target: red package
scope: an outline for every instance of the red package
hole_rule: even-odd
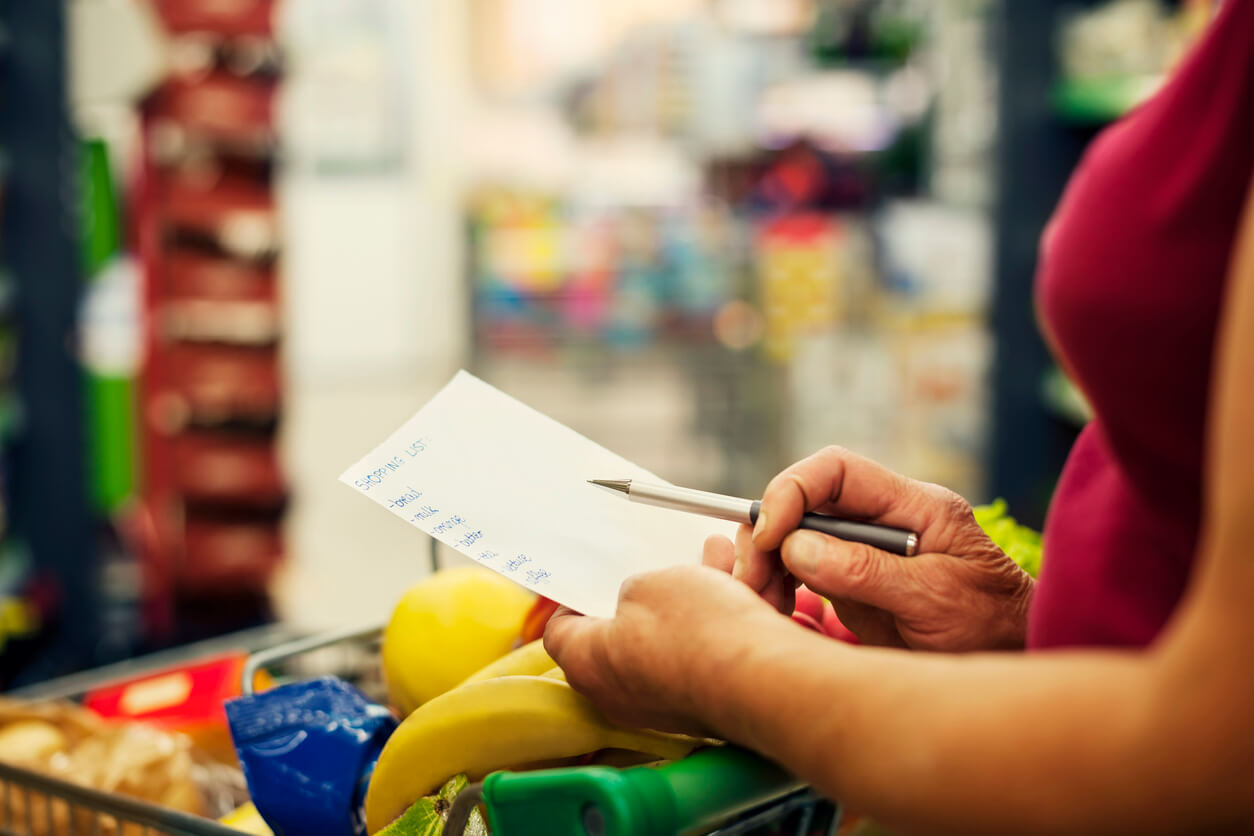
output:
[[[241,694],[242,670],[248,654],[242,652],[230,652],[189,665],[157,672],[88,692],[83,705],[105,719],[136,720],[173,732],[188,734],[206,751],[224,761],[234,761],[234,755],[223,705],[225,700]],[[264,671],[256,678],[255,687],[263,690],[273,683]]]
[[[242,259],[259,260],[271,258],[277,254],[279,236],[272,190],[265,181],[233,174],[220,168],[209,167],[192,171],[180,172],[166,179],[158,210],[167,233],[189,237],[210,243],[222,252]]]
[[[276,352],[270,349],[237,346],[181,344],[169,347],[166,352],[171,384],[178,396],[182,398],[189,418],[193,423],[210,424],[236,420],[256,423],[274,420],[278,415],[280,404],[280,374]]]
[[[190,501],[267,508],[283,505],[286,494],[274,442],[270,437],[202,431],[192,431],[181,434],[175,441],[175,487]]]
[[[158,293],[157,321],[160,335],[168,340],[225,343],[235,345],[271,345],[280,337],[280,316],[273,268],[233,260],[180,252],[164,260],[158,281],[163,292]]]
[[[271,35],[274,30],[273,18],[276,6],[275,0],[153,0],[153,5],[168,31],[175,33],[210,31],[223,35]]]
[[[180,300],[162,304],[159,314],[162,335],[169,340],[181,341],[225,343],[231,345],[264,346],[276,343],[280,334],[279,313],[275,304],[263,302],[226,302],[191,300]]]
[[[257,153],[269,152],[275,144],[274,109],[276,85],[271,81],[240,78],[224,72],[214,72],[202,78],[175,78],[165,83],[149,105],[150,129],[155,153],[163,157],[171,155],[186,143],[205,142]]]
[[[169,40],[168,49],[170,72],[172,76],[190,79],[203,77],[216,71],[225,71],[233,76],[261,81],[272,81],[280,75],[282,61],[278,44],[268,35],[226,35],[204,30],[173,35]]]
[[[200,594],[219,592],[234,594],[247,590],[263,591],[283,556],[283,545],[280,526],[277,520],[226,519],[217,517],[202,517],[192,512],[187,519],[185,529],[185,553],[177,580],[180,588]]]
[[[183,301],[228,301],[277,303],[276,273],[272,267],[194,253],[174,251],[166,256],[162,264],[164,295],[167,299]]]

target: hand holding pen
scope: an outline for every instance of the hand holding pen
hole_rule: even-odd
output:
[[[699,514],[752,526],[757,523],[761,512],[762,502],[663,484],[646,483],[633,480],[611,480],[593,479],[591,484],[622,494],[632,501],[689,513]],[[878,524],[807,512],[802,515],[796,528],[815,531],[849,541],[871,545],[892,553],[909,557],[916,553],[919,538],[914,532]]]
[[[938,485],[913,480],[846,450],[833,447],[821,450],[778,474],[763,493],[762,510],[754,530],[742,527],[736,539],[734,575],[778,605],[791,606],[780,590],[791,585],[790,576],[833,602],[842,623],[856,634],[862,643],[952,652],[1023,647],[1033,582],[977,525],[970,504],[957,494]],[[797,520],[807,511],[854,517],[879,524],[913,530],[919,535],[917,555],[907,559],[870,546],[796,529]]]
[[[1022,647],[1033,581],[990,540],[974,520],[969,503],[941,486],[911,480],[859,455],[829,447],[791,466],[775,477],[764,491],[755,527],[742,526],[736,537],[733,574],[782,611],[791,612],[797,581],[832,601],[842,622],[864,643],[947,651]],[[856,519],[917,535],[917,555],[908,559],[872,545],[798,528],[804,514],[809,512]],[[707,544],[705,563],[722,568],[729,544]]]

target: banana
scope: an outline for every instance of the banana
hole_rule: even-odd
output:
[[[514,650],[470,675],[461,685],[504,676],[515,675],[540,675],[554,667],[554,663],[545,650],[542,640],[534,640]]]
[[[273,833],[252,802],[248,802],[239,808],[218,820],[222,824],[229,826],[240,832],[254,836],[273,836]]]
[[[507,676],[465,684],[422,704],[403,721],[384,746],[369,785],[365,806],[368,833],[375,834],[407,810],[417,800],[432,793],[451,775],[467,773],[473,781],[494,770],[535,762],[573,756],[608,748],[645,752],[664,759],[677,759],[687,754],[699,742],[682,736],[618,728],[604,719],[588,701],[562,681],[538,676]]]
[[[544,677],[562,681],[566,681],[566,676],[564,671],[559,667],[555,666],[540,674],[540,675]]]

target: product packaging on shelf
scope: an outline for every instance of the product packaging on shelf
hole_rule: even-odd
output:
[[[281,77],[281,58],[274,31],[274,0],[156,0],[155,5],[170,38],[170,77],[143,103],[144,177],[136,210],[144,267],[149,323],[141,388],[143,425],[143,500],[156,530],[148,551],[148,585],[161,603],[160,629],[186,639],[222,629],[241,629],[264,617],[268,584],[284,554],[281,523],[288,490],[278,461],[277,432],[282,419],[281,328],[278,281],[279,234],[273,176],[278,141],[275,108]]]

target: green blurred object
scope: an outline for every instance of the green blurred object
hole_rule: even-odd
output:
[[[802,789],[803,785],[774,764],[743,749],[728,746],[703,749],[683,759],[660,766],[642,766],[623,769],[608,767],[577,767],[529,772],[496,772],[484,779],[482,790],[491,832],[508,836],[669,836],[682,833],[707,831],[737,815]]]
[[[87,416],[90,458],[91,497],[96,511],[109,514],[119,509],[134,493],[136,480],[135,391],[133,372],[93,362],[93,358],[85,356]],[[102,278],[121,254],[121,225],[120,208],[110,168],[107,146],[102,139],[89,139],[82,143],[83,211],[83,258],[89,293],[102,290]]]
[[[856,66],[868,70],[886,73],[903,65],[922,42],[925,34],[924,22],[915,16],[891,9],[874,0],[818,0],[811,25],[806,35],[806,43],[812,59],[820,66]]]
[[[121,507],[134,493],[136,445],[134,439],[134,384],[132,378],[89,374],[87,378],[87,403],[91,418],[89,431],[92,456],[92,496],[94,508],[109,514]]]
[[[1032,577],[1037,577],[1040,571],[1042,555],[1042,538],[1040,533],[1019,524],[1007,512],[1007,502],[999,497],[991,504],[974,507],[974,514],[977,522],[995,543],[999,547]]]
[[[94,276],[119,253],[121,237],[119,209],[109,163],[107,146],[102,139],[90,139],[83,142],[84,213],[83,248],[84,266],[88,276]]]
[[[1083,124],[1102,124],[1117,120],[1153,94],[1162,83],[1162,78],[1157,76],[1132,76],[1101,79],[1065,80],[1056,86],[1053,95],[1053,106],[1058,115],[1068,121]]]
[[[1093,409],[1083,394],[1069,377],[1058,366],[1053,366],[1043,376],[1041,384],[1041,394],[1044,404],[1058,416],[1075,425],[1082,427],[1094,417]]]
[[[461,774],[449,780],[435,795],[422,798],[410,807],[405,813],[379,832],[376,836],[439,836],[443,834],[453,800],[469,783],[466,774]],[[477,809],[472,811],[462,836],[488,836],[488,831],[481,815]]]

